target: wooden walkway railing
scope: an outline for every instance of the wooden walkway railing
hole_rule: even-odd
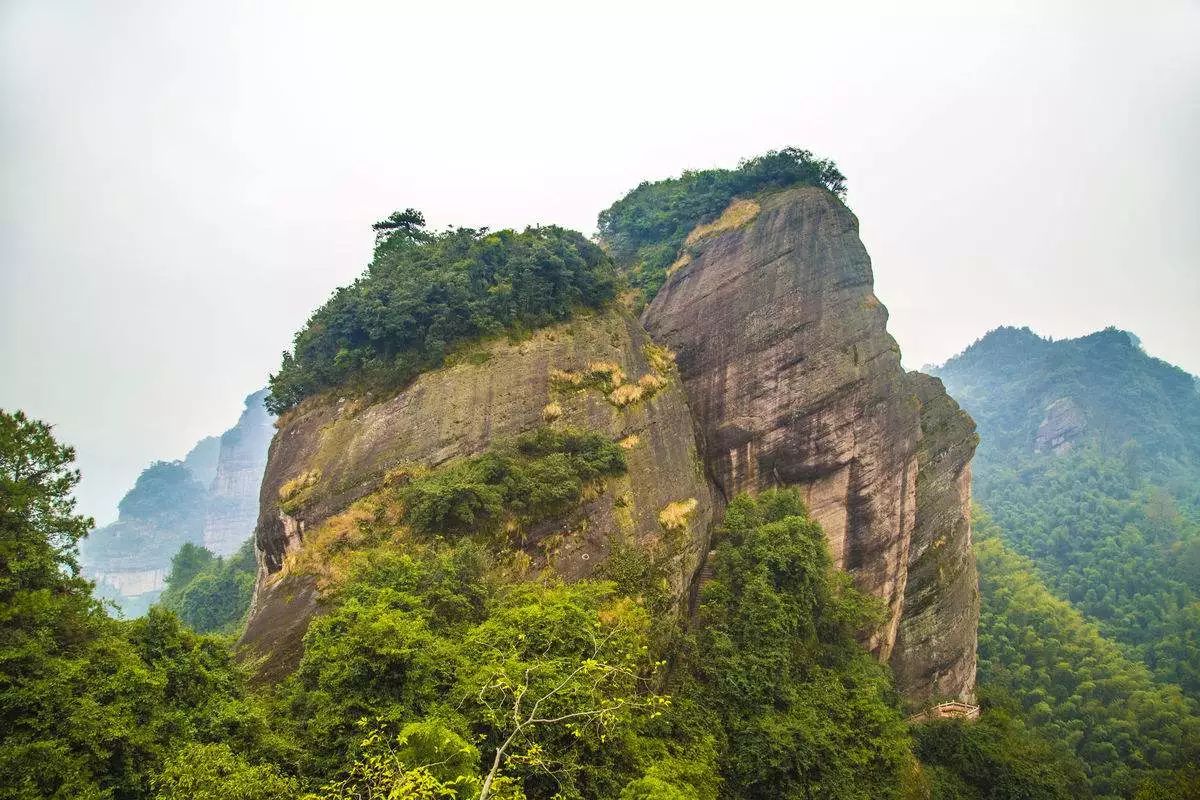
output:
[[[935,705],[909,717],[907,721],[913,723],[952,718],[958,718],[968,720],[976,720],[980,714],[980,706],[958,701],[950,701]]]

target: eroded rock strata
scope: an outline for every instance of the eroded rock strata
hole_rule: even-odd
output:
[[[243,640],[250,652],[267,657],[265,668],[270,675],[284,672],[299,659],[306,620],[321,608],[311,578],[287,568],[287,556],[304,547],[306,535],[326,520],[378,489],[390,469],[413,464],[431,468],[485,451],[489,446],[543,425],[601,432],[626,446],[627,474],[609,480],[601,493],[567,516],[529,531],[524,546],[536,567],[548,567],[571,579],[593,574],[618,538],[651,548],[669,539],[674,552],[670,578],[678,597],[684,597],[707,550],[714,503],[696,448],[691,419],[674,367],[656,355],[645,332],[627,312],[616,309],[540,330],[523,342],[491,341],[447,367],[423,374],[403,390],[385,398],[313,398],[281,418],[261,490],[257,538],[263,569]],[[627,386],[642,380],[658,388],[622,405],[595,388],[565,386],[556,376],[582,373],[590,368],[620,368]],[[312,475],[312,488],[301,507],[288,514],[280,508],[280,490],[286,482]],[[672,503],[687,509],[681,528],[667,529],[659,515]]]
[[[978,442],[973,419],[948,395],[939,379],[915,371],[907,375],[920,404],[921,439],[918,450],[916,517],[910,545],[904,604],[891,661],[898,690],[912,707],[948,699],[970,699],[974,687],[979,596],[974,555],[971,544],[971,460]]]
[[[946,589],[952,597],[973,596],[976,575],[969,549],[969,525],[941,532],[931,530],[947,518],[918,508],[918,486],[945,482],[919,476],[922,403],[901,366],[899,348],[886,330],[887,311],[874,295],[870,258],[859,238],[857,218],[828,190],[801,186],[758,199],[757,214],[739,214],[740,224],[697,229],[665,284],[641,317],[651,335],[675,350],[708,468],[723,496],[775,486],[801,486],[827,535],[837,565],[853,573],[858,586],[888,603],[889,620],[867,643],[882,659],[911,666],[922,660],[908,650],[927,646],[930,637],[897,639],[907,613],[927,616],[928,601],[907,606],[909,567],[919,518],[929,517],[925,537],[949,536],[970,561]],[[969,605],[959,618],[938,620],[954,652],[934,660],[951,662],[938,675],[908,670],[901,689],[907,697],[968,696],[974,691],[974,613]],[[954,497],[958,514],[966,514],[966,496]]]

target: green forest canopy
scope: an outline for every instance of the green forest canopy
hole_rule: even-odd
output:
[[[279,370],[271,378],[267,406],[273,413],[281,413],[309,395],[347,384],[398,386],[425,369],[436,367],[456,345],[475,338],[534,328],[567,319],[577,307],[596,307],[615,298],[617,277],[611,262],[601,249],[578,233],[555,226],[528,228],[523,231],[458,228],[438,233],[426,232],[421,214],[409,208],[375,225],[377,240],[374,257],[365,274],[350,285],[338,289],[295,336],[293,350],[284,354]]]
[[[979,682],[984,688],[1013,699],[1031,728],[1051,741],[1067,745],[1085,765],[1089,784],[1096,798],[1130,797],[1144,782],[1169,782],[1200,760],[1200,720],[1195,703],[1181,693],[1177,686],[1155,682],[1145,667],[1130,658],[1067,602],[1053,596],[1041,581],[1033,563],[1011,551],[1002,541],[1000,529],[985,515],[977,514],[974,521],[982,601],[979,635]]]

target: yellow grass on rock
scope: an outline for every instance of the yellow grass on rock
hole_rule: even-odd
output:
[[[636,434],[631,434],[619,440],[618,445],[623,449],[630,450],[637,446],[640,442],[640,437]]]
[[[554,421],[561,417],[563,413],[563,407],[557,402],[551,402],[542,409],[542,417],[545,422],[549,423]]]
[[[616,387],[608,396],[609,400],[618,407],[624,407],[637,402],[642,399],[645,391],[642,387],[636,384],[624,384]]]
[[[676,366],[675,355],[668,347],[651,343],[647,343],[643,348],[643,352],[653,370],[660,375],[664,375],[670,372]]]
[[[667,275],[670,275],[682,268],[691,262],[692,258],[691,254],[685,250],[680,257],[667,268]]]
[[[611,382],[614,387],[618,387],[624,382],[625,376],[623,371],[620,366],[613,362],[599,361],[593,361],[588,364],[587,371],[590,374],[597,377],[604,378]]]
[[[638,384],[647,394],[652,395],[666,385],[666,380],[653,373],[647,373],[639,378]]]
[[[660,511],[658,519],[663,528],[669,531],[682,530],[686,528],[690,515],[696,510],[698,503],[697,498],[690,498],[686,500],[672,502]]]
[[[310,497],[312,488],[316,485],[320,477],[320,472],[316,470],[309,470],[282,484],[279,490],[278,497],[280,508],[289,515],[300,509]]]
[[[726,209],[719,218],[710,223],[697,226],[689,235],[685,241],[685,247],[693,244],[708,236],[740,228],[752,221],[757,215],[760,209],[759,204],[752,200],[734,200]]]

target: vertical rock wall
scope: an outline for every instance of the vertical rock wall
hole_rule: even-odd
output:
[[[910,548],[904,606],[891,663],[898,690],[912,706],[949,699],[973,699],[979,598],[975,561],[971,543],[971,461],[978,439],[973,421],[945,391],[940,380],[914,371],[908,377],[921,405],[920,416],[922,435],[918,452],[917,513]]]
[[[918,517],[919,451],[922,405],[900,364],[900,350],[886,330],[887,311],[874,295],[871,262],[858,234],[858,220],[835,196],[821,188],[798,187],[760,198],[756,215],[739,214],[740,225],[702,228],[690,237],[684,255],[642,317],[653,337],[675,350],[710,475],[726,497],[777,485],[803,488],[814,516],[823,524],[837,565],[853,573],[858,587],[886,601],[890,619],[867,643],[882,660],[909,658],[894,652],[904,615],[910,558]],[[953,686],[926,673],[912,676],[902,691],[915,699],[934,683],[953,689],[947,693],[963,697],[973,692],[973,668]],[[961,674],[974,662],[973,618],[969,657],[960,653]],[[959,580],[974,587],[973,563]]]
[[[248,396],[238,423],[221,437],[215,475],[209,488],[203,531],[203,546],[221,557],[232,554],[253,534],[259,511],[259,490],[266,465],[268,448],[274,432],[273,417],[265,408],[264,401],[266,389]]]

